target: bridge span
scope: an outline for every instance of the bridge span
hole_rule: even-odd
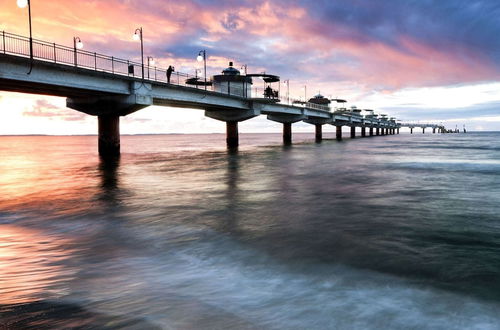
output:
[[[384,115],[377,116],[371,109],[363,117],[361,110],[340,108],[332,110],[329,105],[330,101],[319,95],[306,102],[269,94],[252,86],[252,75],[244,76],[231,66],[220,75],[212,77],[209,83],[202,82],[198,77],[176,72],[169,76],[166,70],[126,60],[34,39],[30,48],[30,38],[2,32],[0,36],[0,90],[13,92],[28,93],[66,97],[66,107],[98,117],[98,143],[100,155],[106,156],[120,154],[119,118],[152,105],[199,109],[204,111],[206,116],[226,123],[227,133],[227,145],[235,148],[238,144],[238,123],[265,114],[268,119],[283,124],[283,143],[292,143],[292,124],[301,121],[314,125],[318,142],[322,139],[322,125],[329,124],[337,127],[336,135],[337,139],[342,139],[342,126],[350,127],[351,135],[354,139],[356,126],[361,128],[361,136],[365,136],[368,127],[370,136],[377,135],[396,134],[403,125]]]

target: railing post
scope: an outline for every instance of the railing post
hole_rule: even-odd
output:
[[[94,55],[95,61],[95,71],[97,71],[97,55],[95,51]]]
[[[154,67],[155,77],[155,81],[157,81],[157,69],[158,68]]]
[[[3,51],[5,55],[6,52],[6,48],[5,35],[5,31],[1,31],[3,32]]]
[[[177,84],[180,85],[180,81],[179,72],[176,72],[177,76]]]
[[[57,44],[53,43],[54,57],[54,63],[57,63],[56,49],[56,45]]]
[[[128,76],[130,76],[130,69],[129,71],[130,64],[128,59],[127,61],[127,68]]]
[[[112,72],[114,75],[114,57],[112,56],[111,60]]]

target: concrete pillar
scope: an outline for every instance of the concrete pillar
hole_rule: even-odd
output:
[[[411,126],[410,130],[410,134],[413,134],[413,128]]]
[[[379,136],[380,134],[380,128],[378,127],[376,127],[376,136]]]
[[[316,142],[321,142],[322,140],[322,125],[320,124],[316,124],[315,127],[315,138]]]
[[[381,128],[380,136],[381,134],[382,136],[385,135],[385,128]]]
[[[226,124],[226,139],[227,147],[230,148],[234,148],[238,147],[239,143],[238,125],[238,121],[227,121]]]
[[[400,134],[400,128],[397,128],[397,134]]]
[[[369,136],[373,136],[374,135],[373,128],[374,127],[370,127],[369,130]]]
[[[425,134],[425,127],[422,128],[422,133]]]
[[[120,141],[119,120],[119,116],[107,115],[109,116],[98,116],[98,150],[100,156],[106,157],[111,157],[120,155]]]
[[[433,128],[433,134],[437,133],[436,132],[436,128],[434,126]]]
[[[336,126],[336,139],[340,141],[341,139],[342,141],[342,126]]]
[[[361,129],[361,136],[364,137],[366,136],[366,127],[363,126]]]
[[[291,144],[292,142],[292,123],[283,123],[283,143],[286,144]]]
[[[350,129],[350,136],[351,138],[355,138],[355,126],[351,126]]]

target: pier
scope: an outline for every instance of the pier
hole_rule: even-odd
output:
[[[411,133],[415,127],[439,129],[445,128],[438,125],[423,126],[398,123],[395,118],[375,114],[373,110],[363,110],[355,108],[330,107],[331,102],[343,104],[345,100],[329,100],[319,94],[306,101],[283,97],[276,91],[254,88],[252,79],[261,78],[268,84],[281,81],[278,76],[259,74],[242,74],[229,63],[229,67],[209,80],[177,72],[167,77],[167,70],[144,64],[105,55],[34,39],[1,31],[0,39],[0,90],[5,91],[65,97],[68,108],[98,117],[98,153],[103,156],[119,155],[120,151],[120,118],[152,105],[196,109],[203,110],[206,116],[226,123],[227,144],[231,149],[238,146],[238,123],[262,115],[283,125],[283,144],[292,144],[292,125],[300,121],[308,123],[315,127],[315,138],[318,143],[322,140],[323,124],[336,126],[336,139],[342,140],[342,127],[349,127],[351,138],[356,138],[356,127],[361,128],[361,137],[399,134],[400,127],[410,127]]]

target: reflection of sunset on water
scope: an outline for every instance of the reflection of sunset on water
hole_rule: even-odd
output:
[[[67,240],[62,240],[54,236],[49,236],[37,230],[8,225],[0,225],[0,305],[5,304],[26,303],[48,298],[55,298],[68,294],[64,283],[72,278],[73,271],[62,264],[69,259],[73,251],[61,245],[68,243]]]

